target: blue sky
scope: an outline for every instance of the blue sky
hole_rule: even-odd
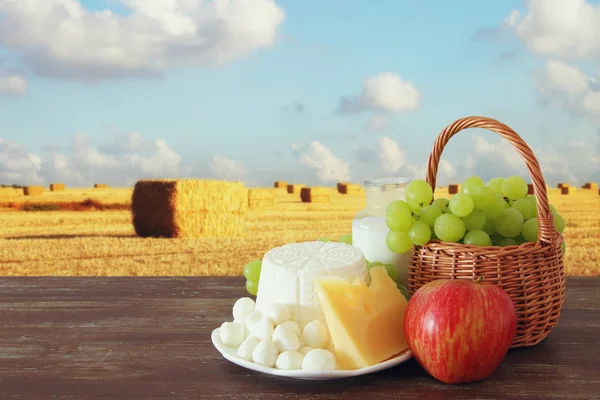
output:
[[[361,180],[384,173],[421,176],[435,137],[446,125],[463,116],[480,115],[496,118],[517,130],[536,152],[549,182],[569,180],[576,183],[599,178],[600,86],[600,41],[583,32],[586,26],[600,21],[573,21],[574,29],[543,12],[546,7],[559,13],[583,18],[598,2],[576,0],[558,10],[556,0],[485,2],[477,1],[449,2],[276,0],[277,14],[267,0],[246,0],[251,9],[229,1],[229,10],[217,18],[208,9],[176,9],[151,14],[150,2],[82,1],[82,12],[62,11],[58,0],[24,0],[19,7],[0,0],[0,180],[9,183],[45,183],[58,179],[83,187],[100,178],[114,185],[129,185],[137,179],[157,177],[202,177],[243,180],[249,185],[269,185],[274,178],[328,186],[341,179]],[[443,179],[457,181],[472,173],[488,178],[495,174],[526,173],[511,150],[490,133],[473,130],[454,138],[444,158],[448,160]],[[342,97],[360,97],[367,79],[389,72],[418,91],[418,99],[393,108],[393,98],[411,97],[401,91],[384,92],[392,82],[381,80],[369,99],[361,101],[360,112],[336,113]],[[161,25],[165,31],[146,31],[131,22],[113,39],[101,38],[104,26],[90,13],[112,10],[115,21],[142,16],[147,24],[157,15],[188,16],[189,21],[174,18]],[[188,21],[200,32],[193,40],[213,39],[211,51],[185,48],[168,29],[180,29]],[[135,56],[133,64],[121,54],[105,64],[94,50],[112,47]],[[31,29],[54,18],[74,25],[62,37],[50,28]],[[129,134],[145,145],[114,150]],[[142,42],[154,34],[160,46],[133,43],[133,38]],[[230,31],[224,33],[214,27],[226,20]],[[521,14],[514,22],[506,22],[515,9]],[[10,17],[18,25],[8,26],[2,16]],[[564,44],[564,32],[573,32],[572,36]],[[472,134],[480,134],[484,141],[475,142]],[[226,61],[218,60],[221,54],[230,54]],[[26,30],[16,35],[15,27]]]

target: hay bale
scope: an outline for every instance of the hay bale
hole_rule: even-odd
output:
[[[575,192],[575,188],[567,186],[560,188],[560,190],[562,195],[566,195],[573,194]]]
[[[274,188],[287,189],[287,187],[288,183],[285,181],[275,181],[274,184]]]
[[[361,194],[363,193],[363,189],[361,185],[357,184],[347,183],[343,183],[338,186],[338,191],[340,194],[349,195]]]
[[[319,187],[305,187],[301,189],[300,195],[302,202],[309,203],[325,203],[330,202],[331,198],[331,194],[329,188]]]
[[[273,207],[275,203],[275,190],[270,188],[253,188],[248,190],[248,208],[264,208]]]
[[[94,188],[99,189],[104,188],[108,188],[110,187],[106,184],[96,183],[95,185],[94,183]]]
[[[558,183],[557,187],[558,189],[562,189],[564,187],[569,187],[569,184],[567,183]]]
[[[27,186],[23,188],[23,192],[25,196],[38,196],[43,195],[44,190],[42,186]]]
[[[448,190],[449,194],[457,194],[460,190],[460,185],[456,184],[451,184],[448,186]]]
[[[341,188],[344,184],[345,185],[351,184],[351,182],[343,181],[342,182],[338,182],[336,186],[337,188],[338,193],[342,194],[341,193]]]
[[[24,189],[20,188],[6,187],[0,187],[0,198],[19,197],[24,195]]]
[[[527,194],[529,195],[533,195],[534,193],[534,185],[532,184],[528,184],[528,190]]]
[[[583,189],[592,190],[598,190],[598,183],[594,182],[586,182],[582,187]]]
[[[132,221],[137,235],[143,237],[196,238],[202,237],[221,238],[240,237],[244,230],[245,213],[248,207],[248,191],[241,183],[210,180],[143,180],[136,183],[132,196]]]
[[[54,192],[59,191],[64,191],[66,187],[64,183],[52,183],[54,184],[50,184],[50,191]]]
[[[287,192],[290,194],[299,194],[301,189],[304,187],[306,187],[306,185],[300,184],[288,184],[287,187]]]

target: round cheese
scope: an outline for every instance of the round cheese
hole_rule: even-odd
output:
[[[356,247],[344,243],[315,241],[315,242],[294,243],[274,248],[267,252],[263,258],[256,301],[256,310],[264,311],[270,308],[274,304],[287,306],[291,313],[291,320],[297,323],[302,328],[311,321],[316,320],[326,322],[314,282],[315,277],[330,276],[336,276],[353,283],[357,278],[366,283],[368,276],[368,272],[363,253]]]

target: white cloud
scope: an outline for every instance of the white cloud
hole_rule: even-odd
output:
[[[396,141],[386,137],[384,137],[377,140],[376,145],[376,152],[381,170],[385,173],[393,173],[399,170],[405,163],[405,154]]]
[[[298,164],[306,169],[306,172],[313,176],[321,183],[331,183],[339,181],[350,180],[350,167],[349,163],[333,154],[332,151],[318,141],[314,141],[305,145],[292,145],[292,151]]]
[[[425,179],[427,170],[427,166],[425,162],[419,163],[414,163],[408,162],[405,150],[394,140],[388,137],[383,137],[376,139],[372,145],[358,146],[354,148],[359,171],[358,175],[362,181],[377,176],[399,176],[411,179]],[[447,185],[449,181],[457,176],[457,171],[453,164],[444,159],[440,161],[437,184],[438,186]]]
[[[16,75],[4,75],[0,74],[0,96],[19,96],[23,95],[27,93],[27,81],[23,77]]]
[[[596,90],[595,80],[587,76],[577,68],[558,60],[551,59],[547,61],[543,69],[538,75],[537,84],[540,95],[547,102],[556,100],[563,104],[566,108],[578,112],[582,112],[591,116],[596,116],[600,117],[600,89]]]
[[[39,156],[29,152],[23,147],[16,143],[5,141],[0,138],[0,184],[18,184],[22,182],[33,185],[44,181],[39,175],[41,167],[41,160]]]
[[[527,13],[522,17],[518,11],[513,11],[505,21],[506,25],[514,30],[517,37],[533,52],[543,56],[600,60],[600,5],[584,0],[527,0]]]
[[[98,80],[118,77],[160,74],[167,66],[221,64],[246,55],[256,50],[273,46],[276,40],[277,30],[285,20],[285,14],[273,0],[217,0],[210,2],[198,0],[172,0],[168,1],[134,0],[119,0],[130,11],[130,15],[117,15],[108,10],[93,12],[84,8],[78,0],[0,0],[0,45],[21,56],[22,62],[37,74],[44,76]]]
[[[538,147],[532,149],[540,165],[547,184],[553,186],[560,182],[567,182],[578,186],[588,181],[597,181],[600,177],[600,134],[594,144],[581,141],[570,141],[556,145],[549,145],[545,147]],[[477,135],[472,135],[472,150],[469,161],[464,165],[459,181],[468,176],[475,175],[479,176],[486,180],[495,177],[504,177],[512,175],[520,175],[529,181],[529,172],[523,159],[513,147],[506,141],[501,139],[493,143]]]
[[[217,156],[213,156],[209,162],[209,169],[211,173],[214,177],[218,179],[229,180],[242,180],[246,175],[246,169],[242,164],[238,162],[225,157]]]
[[[367,79],[360,94],[356,96],[345,96],[340,99],[339,105],[337,111],[341,114],[359,113],[368,111],[372,112],[393,113],[412,110],[418,108],[420,100],[420,93],[411,82],[403,81],[399,75],[389,72],[385,72]]]

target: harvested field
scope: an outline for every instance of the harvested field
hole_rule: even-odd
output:
[[[140,238],[136,236],[129,211],[72,212],[68,211],[24,212],[13,209],[0,210],[0,275],[100,275],[104,276],[129,275],[240,275],[245,263],[261,256],[272,247],[291,242],[311,240],[324,236],[334,239],[351,231],[351,219],[365,204],[364,195],[340,195],[335,187],[330,190],[331,201],[327,203],[302,203],[298,195],[288,194],[286,190],[276,191],[274,207],[267,209],[251,209],[247,211],[244,235],[239,238],[210,239],[206,238],[174,239]],[[567,221],[565,236],[568,248],[565,258],[567,275],[600,275],[600,194],[591,190],[579,190],[570,195],[561,195],[559,189],[549,189],[550,201]],[[66,198],[70,201],[83,201],[91,196],[93,189],[67,189],[64,193],[46,192],[35,200],[50,202]],[[99,195],[109,202],[121,199],[124,205],[130,201],[132,189],[108,189]],[[436,196],[448,196],[448,189],[437,189]],[[23,202],[24,197],[14,197],[10,202]]]

